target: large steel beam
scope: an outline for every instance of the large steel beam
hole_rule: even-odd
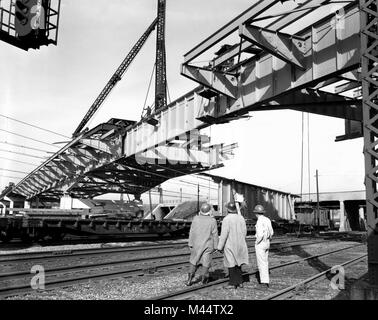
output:
[[[372,285],[378,285],[378,192],[377,188],[378,178],[378,152],[377,148],[378,142],[378,82],[372,75],[378,71],[378,55],[377,51],[378,47],[378,0],[360,0],[361,16],[361,52],[362,54],[361,67],[363,102],[363,123],[364,145],[365,167],[365,175],[367,222],[368,248],[368,264],[369,280]]]
[[[256,56],[232,71],[241,75],[235,80],[232,76],[226,77],[205,69],[183,64],[182,69],[183,75],[223,95],[213,99],[216,106],[209,113],[204,109],[200,116],[211,116],[220,117],[225,116],[234,117],[246,113],[248,108],[265,104],[283,94],[315,86],[319,83],[345,74],[358,68],[360,62],[359,27],[360,21],[358,5],[354,4],[346,8],[343,22],[333,14],[296,34],[301,39],[305,39],[303,58],[300,62],[306,69],[293,68],[291,64],[283,60],[280,53],[280,58],[268,52]],[[248,30],[241,22],[241,28]],[[290,61],[290,53],[286,52],[288,58]],[[343,30],[338,27],[342,22]],[[217,115],[210,114],[217,111]],[[299,53],[295,58],[299,59]]]
[[[313,113],[328,116],[358,121],[362,121],[362,105],[361,100],[355,100],[317,90],[307,89],[303,89],[300,91],[295,91],[271,101],[268,103],[256,108],[250,108],[251,111],[271,110],[284,109],[288,109]]]
[[[184,55],[185,62],[183,63],[188,63],[197,57],[204,52],[210,47],[219,42],[238,29],[240,24],[250,21],[267,10],[274,5],[280,2],[276,0],[259,0],[249,8],[216,32]]]

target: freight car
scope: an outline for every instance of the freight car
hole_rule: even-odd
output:
[[[143,208],[141,204],[136,202],[132,202],[123,207],[122,209],[109,211],[100,206],[89,209],[63,210],[59,209],[28,209],[24,208],[16,209],[9,209],[5,215],[0,216],[0,241],[7,242],[16,238],[20,239],[24,242],[33,242],[41,240],[52,240],[56,241],[61,240],[66,236],[77,236],[118,239],[116,238],[162,236],[167,235],[184,235],[188,234],[190,226],[190,222],[177,219],[168,219],[159,221],[151,219],[143,219]]]
[[[303,229],[308,230],[318,230],[316,231],[325,230],[329,230],[334,228],[333,223],[331,219],[330,209],[321,207],[319,209],[315,206],[306,204],[301,205],[295,206],[295,212],[296,220]]]

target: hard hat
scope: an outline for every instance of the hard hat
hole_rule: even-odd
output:
[[[202,215],[209,215],[211,211],[211,205],[207,203],[204,203],[201,205],[200,212]]]
[[[262,214],[264,214],[266,212],[263,206],[261,205],[256,205],[253,211],[253,213]]]
[[[237,210],[236,206],[234,202],[231,202],[227,203],[226,207],[229,212],[237,212]]]

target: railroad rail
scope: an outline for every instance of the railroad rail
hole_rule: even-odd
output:
[[[332,270],[332,268],[329,268],[329,269],[314,275],[294,285],[288,287],[284,289],[278,291],[270,295],[263,298],[262,300],[270,300],[281,299],[286,298],[291,295],[292,292],[298,288],[304,285],[307,285],[316,281],[317,281],[322,278],[325,278],[327,274],[329,274]],[[356,258],[354,258],[343,263],[339,264],[339,266],[344,267],[350,266],[367,258],[367,254],[364,254]]]
[[[104,245],[103,247],[99,248],[71,249],[63,249],[44,251],[30,252],[12,253],[0,254],[0,263],[7,262],[7,263],[18,262],[26,262],[36,260],[42,260],[54,258],[58,258],[78,256],[98,255],[116,253],[128,253],[173,248],[187,247],[187,238],[183,241],[172,243],[141,245],[125,246],[118,246]],[[289,239],[290,242],[295,242],[295,240],[291,240],[287,237],[275,237],[275,241]],[[247,239],[247,243],[248,243],[254,239]],[[297,241],[304,241],[303,237],[302,240]]]
[[[189,253],[178,253],[178,254],[159,256],[137,258],[106,262],[99,262],[83,265],[66,266],[54,268],[46,271],[48,277],[54,276],[58,278],[54,279],[46,279],[45,290],[50,290],[58,287],[74,285],[82,282],[86,282],[91,279],[113,279],[123,277],[135,277],[158,272],[165,272],[174,269],[180,269],[187,266]],[[33,290],[30,286],[30,272],[19,271],[0,274],[0,297],[5,297],[28,293]],[[279,250],[285,248],[315,244],[326,242],[329,240],[297,240],[293,241],[272,243],[271,251]],[[24,279],[28,281],[16,284],[11,283],[18,279]],[[118,265],[122,267],[111,270],[104,269]],[[216,261],[222,259],[223,255],[212,258]],[[78,274],[71,276],[66,275],[73,272]],[[101,270],[94,272],[89,272],[96,268]],[[248,254],[254,253],[255,249],[251,249]],[[60,279],[59,275],[65,275]]]
[[[185,289],[157,296],[150,299],[151,300],[166,300],[171,299],[175,300],[184,299],[189,299],[195,294],[207,292],[215,288],[224,286],[229,280],[229,277],[225,278],[214,281],[207,284],[194,287],[190,287]],[[358,243],[357,245],[347,246],[349,247],[334,250],[319,254],[313,255],[303,258],[275,265],[270,267],[269,270],[281,269],[285,267],[294,265],[299,263],[333,254],[348,250],[363,245]],[[350,263],[361,260],[368,255],[365,254],[346,263]],[[256,270],[252,272],[244,273],[243,276],[250,276],[255,275],[259,272]],[[294,288],[298,286],[298,284],[294,286]]]

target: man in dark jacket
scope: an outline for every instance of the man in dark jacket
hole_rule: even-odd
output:
[[[212,254],[218,246],[218,232],[216,219],[210,216],[211,212],[211,205],[207,203],[203,203],[200,209],[199,215],[195,216],[192,222],[189,237],[189,245],[191,253],[190,260],[190,268],[186,285],[190,286],[195,275],[197,268],[201,265],[203,266],[204,270],[203,274],[201,278],[203,284],[207,283],[209,278],[209,270],[212,259]]]

